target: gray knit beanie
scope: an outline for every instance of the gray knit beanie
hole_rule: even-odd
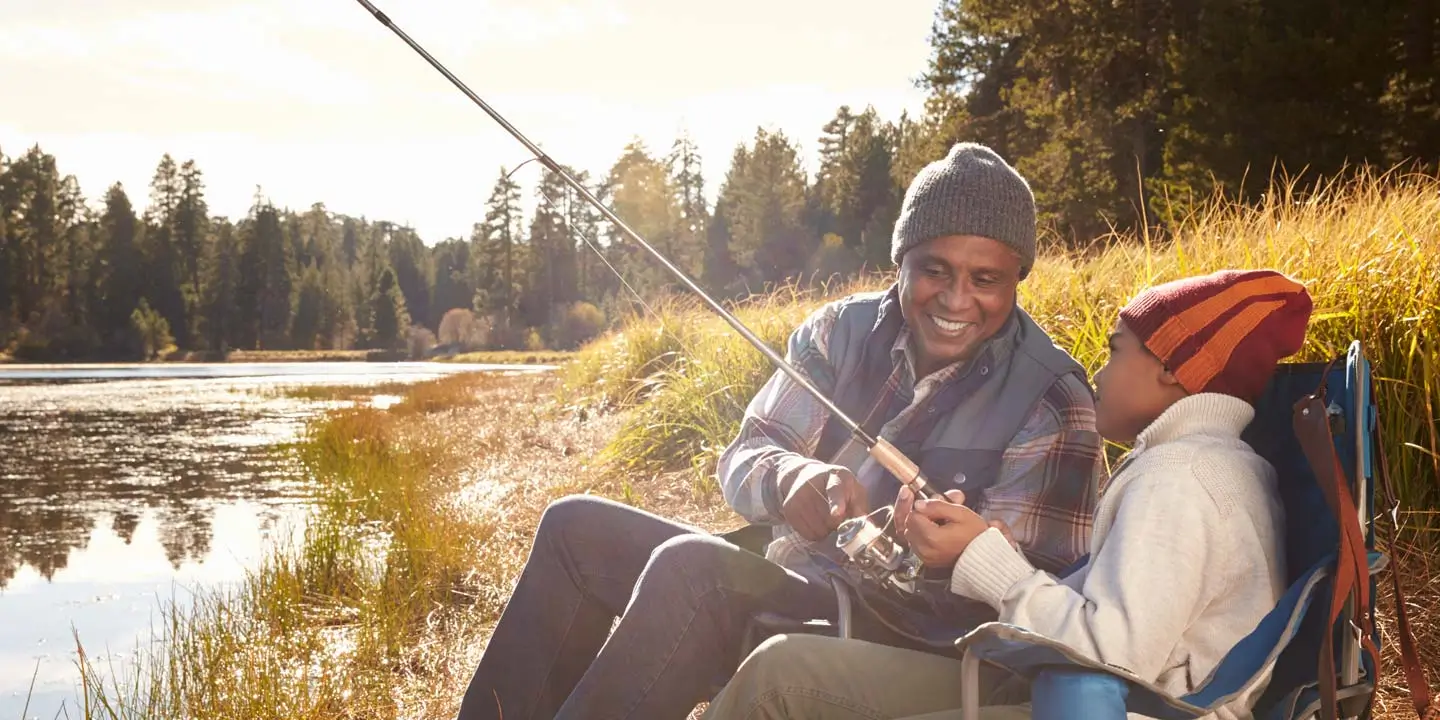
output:
[[[927,240],[952,235],[976,235],[993,239],[1014,249],[1021,258],[1020,279],[1026,277],[1035,260],[1036,213],[1033,195],[1025,179],[991,149],[976,143],[963,142],[954,145],[945,158],[931,163],[919,172],[907,190],[892,238],[892,261],[898,266],[904,253]]]

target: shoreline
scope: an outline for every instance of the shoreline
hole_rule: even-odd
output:
[[[33,370],[37,369],[146,367],[184,365],[229,365],[298,363],[445,364],[558,366],[572,359],[576,353],[572,351],[481,351],[434,357],[413,359],[404,353],[366,350],[316,351],[233,351],[222,357],[215,353],[201,352],[175,352],[159,359],[147,361],[85,360],[55,362],[19,360],[6,353],[0,353],[0,371],[11,368]]]

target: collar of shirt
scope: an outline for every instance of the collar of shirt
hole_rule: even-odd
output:
[[[890,350],[890,355],[896,369],[901,374],[899,386],[914,389],[913,402],[918,403],[948,384],[966,376],[977,367],[982,374],[987,374],[993,367],[1008,361],[1017,342],[1020,324],[1016,313],[1013,309],[1003,326],[982,344],[969,360],[958,360],[916,381],[916,359],[911,340],[912,334],[910,326],[902,320],[900,330]]]

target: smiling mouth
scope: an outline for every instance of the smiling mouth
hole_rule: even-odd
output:
[[[974,323],[948,320],[934,315],[928,315],[932,322],[942,335],[949,336],[958,336],[974,325]]]

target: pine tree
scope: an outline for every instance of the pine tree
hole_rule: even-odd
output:
[[[291,329],[291,344],[295,349],[304,350],[318,349],[321,330],[324,290],[319,270],[314,263],[307,263],[301,274]]]
[[[411,312],[414,323],[422,326],[429,315],[431,287],[434,283],[429,251],[411,227],[396,228],[391,234],[388,246],[388,258],[405,301],[406,308]]]
[[[322,281],[323,293],[320,314],[319,340],[324,349],[349,349],[357,341],[359,330],[355,308],[347,291],[347,283],[348,271],[335,263],[330,263],[325,266],[322,272]]]
[[[596,254],[604,251],[600,241],[600,224],[605,220],[597,210],[572,190],[566,194],[566,210],[567,224],[573,242],[574,252],[573,272],[575,285],[572,300],[599,301],[603,290],[603,284],[596,283],[593,276],[597,272],[608,273]],[[571,174],[577,181],[599,199],[600,191],[592,185],[588,171],[580,171]]]
[[[240,249],[235,226],[223,218],[217,218],[211,225],[214,238],[209,242],[202,264],[202,299],[203,331],[208,349],[225,354],[234,346],[243,344],[239,332],[242,314],[237,308],[240,284]]]
[[[525,268],[524,289],[521,302],[521,311],[526,327],[542,328],[547,337],[552,333],[552,327],[568,306],[578,298],[576,291],[577,279],[576,238],[570,224],[575,205],[568,187],[560,175],[546,170],[536,190],[537,203],[529,228],[527,247],[528,257]]]
[[[111,354],[125,352],[129,340],[123,335],[132,310],[137,307],[142,296],[143,260],[140,249],[142,227],[121,183],[116,183],[107,190],[104,212],[100,220],[100,270],[98,283],[102,300],[96,320],[100,329],[102,343]]]
[[[239,228],[242,248],[239,259],[239,281],[237,285],[237,346],[247,349],[285,349],[289,347],[294,271],[292,249],[285,236],[279,213],[257,188],[250,214]]]
[[[409,324],[409,318],[395,273],[392,268],[385,266],[381,270],[375,285],[375,292],[370,301],[371,326],[372,332],[368,346],[375,349],[394,350],[403,347]]]
[[[670,184],[674,191],[677,212],[675,232],[675,244],[678,253],[688,261],[683,268],[694,278],[702,271],[710,214],[706,204],[701,158],[698,148],[688,134],[682,133],[675,142],[667,159]]]
[[[193,160],[186,160],[180,169],[179,182],[179,196],[174,215],[174,245],[180,266],[182,290],[186,310],[185,314],[192,326],[183,335],[188,338],[198,330],[196,316],[202,293],[201,282],[201,260],[206,251],[205,242],[208,237],[208,208],[204,195],[203,175]]]
[[[519,186],[502,167],[487,204],[483,230],[482,248],[476,253],[477,266],[476,287],[477,296],[483,293],[484,308],[478,305],[475,309],[496,315],[498,328],[508,329],[513,323],[517,300],[516,274],[518,254],[516,247],[520,240],[523,215],[520,209]]]
[[[190,347],[189,324],[181,279],[183,264],[177,238],[177,218],[184,191],[179,169],[171,155],[165,153],[152,176],[150,202],[144,214],[147,230],[143,250],[145,257],[145,294],[152,309],[166,320],[169,330],[181,347]]]
[[[696,274],[700,248],[681,246],[677,231],[680,208],[665,162],[653,156],[644,143],[637,138],[627,144],[621,156],[612,166],[607,181],[614,213],[673,264],[691,276]],[[640,294],[647,296],[664,292],[679,286],[679,281],[656,263],[649,253],[619,233],[618,229],[609,227],[609,239],[616,268]]]
[[[805,172],[800,163],[799,149],[781,132],[758,128],[753,148],[737,147],[719,196],[725,201],[725,220],[730,236],[729,248],[736,265],[747,280],[762,284],[777,284],[799,275],[818,244],[813,228],[807,225],[804,218],[808,191]]]
[[[440,321],[448,311],[455,308],[470,309],[475,295],[475,289],[470,272],[471,243],[453,238],[437,244],[433,249],[434,284],[429,325],[435,327],[438,335]]]
[[[54,157],[42,151],[38,145],[32,147],[8,168],[2,200],[5,209],[6,245],[13,312],[18,323],[31,324],[39,322],[47,299],[55,295],[57,283],[55,255],[64,232],[59,213],[59,186],[61,182]]]
[[[855,182],[846,159],[847,146],[855,119],[849,105],[842,105],[833,117],[823,127],[818,142],[820,160],[813,192],[816,208],[813,222],[819,235],[836,231],[844,237],[843,218],[848,204],[847,199]]]
[[[730,250],[731,239],[728,220],[730,214],[725,197],[717,199],[712,220],[707,228],[706,237],[703,283],[708,292],[735,295],[733,285],[738,277],[738,271]]]
[[[14,322],[13,310],[16,281],[12,276],[15,266],[16,239],[13,234],[18,209],[18,193],[15,186],[15,178],[9,158],[0,151],[0,343],[8,344],[11,327]]]

